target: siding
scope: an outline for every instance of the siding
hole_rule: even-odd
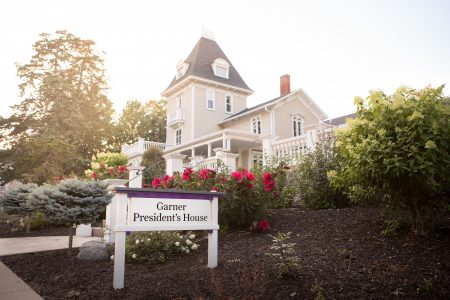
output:
[[[239,167],[243,168],[248,169],[248,164],[249,150],[244,150],[239,153],[240,154],[238,158],[238,167]]]
[[[250,133],[252,132],[251,121],[252,118],[256,116],[260,116],[261,118],[261,136],[265,136],[270,134],[271,132],[270,127],[271,129],[270,118],[270,113],[263,110],[264,111],[259,111],[245,116],[236,120],[234,120],[226,124],[225,123],[225,128],[238,130]]]
[[[301,114],[304,118],[304,126],[306,126],[319,123],[319,119],[317,119],[305,105],[299,101],[300,100],[296,98],[288,102],[275,109],[275,134],[281,139],[293,137],[293,132],[291,116],[297,113]]]
[[[188,87],[182,90],[178,93],[174,93],[168,98],[167,111],[168,113],[176,111],[176,97],[180,94],[182,99],[181,102],[181,108],[185,110],[185,120],[184,124],[182,128],[182,143],[188,142],[191,138],[192,116],[191,101],[192,98],[191,93],[191,89],[189,85]],[[177,127],[167,126],[166,135],[166,144],[175,145],[175,134]]]

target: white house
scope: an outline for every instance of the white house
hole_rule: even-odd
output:
[[[183,166],[215,168],[218,158],[233,170],[240,167],[249,168],[258,163],[263,163],[267,156],[279,156],[299,157],[308,147],[313,148],[321,131],[345,123],[345,116],[328,121],[326,114],[303,89],[290,90],[290,75],[283,75],[280,79],[280,96],[251,108],[247,108],[247,97],[253,93],[214,39],[210,36],[202,36],[187,58],[178,62],[175,76],[161,95],[168,99],[167,116],[167,131],[165,144],[141,140],[134,144],[123,146],[122,150],[133,164],[140,164],[143,152],[150,147],[158,147],[163,150],[168,174],[183,170]]]

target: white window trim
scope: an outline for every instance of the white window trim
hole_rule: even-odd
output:
[[[223,78],[229,79],[229,70],[230,66],[228,62],[225,60],[221,58],[217,58],[213,63],[212,66],[213,72],[215,76]],[[226,71],[225,77],[222,76],[217,73],[217,66],[224,68]]]
[[[208,88],[206,95],[206,109],[211,111],[215,111],[216,105],[216,100],[215,102],[216,94],[215,90],[209,89]],[[213,108],[209,108],[208,104],[209,100],[208,97],[210,92],[211,92],[213,96],[212,98]]]
[[[250,122],[251,120],[250,125],[250,129],[251,133],[256,134],[260,134],[258,135],[262,134],[262,120],[261,115],[257,115],[252,117],[251,116]],[[260,124],[259,127],[260,131],[259,133],[257,132],[255,133],[253,129],[253,120],[255,119],[259,119]],[[258,132],[258,127],[256,129]]]
[[[225,113],[229,114],[233,114],[234,108],[234,99],[233,95],[229,94],[225,94]],[[231,111],[227,111],[227,97],[230,97],[230,103]]]
[[[182,141],[182,130],[181,128],[177,128],[175,131],[175,144],[176,146],[181,145]],[[178,131],[180,132],[179,137],[179,144],[178,141]]]
[[[304,135],[304,117],[300,114],[299,113],[291,115],[291,126],[292,136],[295,137]],[[299,122],[298,121],[300,122],[301,131],[299,134],[295,135],[295,131],[293,127],[293,122]],[[298,129],[297,123],[296,124],[297,131]]]
[[[177,63],[176,70],[176,80],[184,76],[189,66],[189,65],[186,61],[182,60],[181,60]]]
[[[175,97],[176,105],[176,109],[182,108],[181,107],[182,97],[182,94],[180,94]]]

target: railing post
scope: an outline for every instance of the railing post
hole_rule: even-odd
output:
[[[267,161],[267,159],[271,156],[275,154],[272,148],[273,143],[277,140],[278,136],[270,135],[263,138],[263,165],[266,165]]]
[[[178,172],[182,173],[183,171],[183,161],[186,157],[186,155],[180,154],[167,154],[163,156],[166,162],[166,174],[171,175],[173,175],[174,172]]]

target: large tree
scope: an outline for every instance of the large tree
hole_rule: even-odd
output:
[[[17,74],[20,80],[19,88],[22,101],[12,107],[13,113],[10,118],[0,118],[1,142],[7,145],[7,150],[2,154],[9,159],[0,170],[7,170],[6,174],[2,174],[2,178],[11,177],[20,178],[25,173],[21,170],[28,168],[24,164],[45,170],[49,170],[44,165],[51,165],[54,170],[68,172],[68,168],[55,166],[55,164],[64,163],[53,159],[55,155],[49,154],[46,161],[34,153],[44,152],[48,145],[42,141],[51,140],[53,152],[61,154],[65,151],[69,151],[70,156],[75,153],[81,160],[88,162],[93,154],[105,148],[106,142],[111,134],[111,127],[112,105],[106,94],[108,87],[103,64],[103,54],[95,49],[95,43],[90,40],[85,40],[65,31],[58,31],[54,34],[42,33],[39,40],[33,45],[34,54],[29,62],[24,64],[17,64]],[[25,146],[33,140],[40,149]],[[36,160],[30,162],[22,161],[22,155]],[[78,172],[84,168],[73,170]],[[66,175],[64,174],[47,174],[51,175]]]
[[[115,132],[112,144],[114,146],[114,150],[120,150],[120,146],[124,144],[130,144],[136,142],[140,137],[150,141],[161,142],[165,142],[166,130],[166,110],[167,102],[164,98],[160,100],[150,100],[146,103],[142,103],[137,100],[132,100],[128,101],[119,118],[115,128]]]

